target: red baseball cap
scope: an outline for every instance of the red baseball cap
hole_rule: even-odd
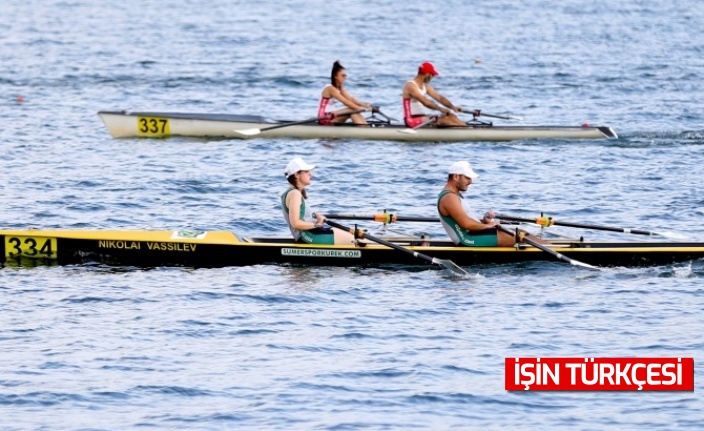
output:
[[[419,68],[419,73],[428,73],[434,76],[438,76],[440,74],[439,73],[435,68],[433,64],[429,62],[424,62]]]

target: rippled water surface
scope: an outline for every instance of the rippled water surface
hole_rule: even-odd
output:
[[[296,154],[316,165],[309,199],[318,209],[363,213],[388,209],[403,215],[432,216],[447,165],[458,159],[470,160],[481,176],[466,195],[478,214],[489,208],[530,217],[543,211],[560,219],[657,230],[677,239],[703,241],[704,83],[704,10],[698,2],[602,1],[393,2],[231,1],[117,2],[4,0],[0,6],[0,128],[1,228],[196,229],[231,230],[244,235],[286,235],[277,197],[284,188],[283,167]],[[435,268],[314,268],[259,266],[223,269],[79,267],[0,268],[0,430],[433,429],[700,429],[704,414],[700,391],[704,263],[700,261],[664,267],[587,271],[552,262],[467,268],[473,276],[458,280]],[[336,58],[348,68],[350,92],[400,118],[400,88],[421,61],[432,60],[441,72],[434,86],[464,107],[523,116],[522,125],[612,125],[620,139],[605,141],[519,141],[507,143],[418,143],[300,140],[112,140],[96,114],[98,110],[168,111],[264,115],[275,118],[304,119],[315,114],[319,93]],[[695,357],[695,392],[505,392],[503,358],[511,356],[574,357]],[[398,224],[392,228],[403,233],[443,236],[438,225]],[[563,229],[559,233],[611,240],[624,235]]]

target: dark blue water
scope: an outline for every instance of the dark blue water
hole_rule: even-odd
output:
[[[403,215],[431,216],[447,165],[459,159],[469,159],[482,176],[467,193],[472,207],[530,216],[544,211],[560,219],[663,231],[674,238],[702,241],[704,136],[704,38],[704,8],[695,0],[671,3],[641,1],[333,2],[295,0],[247,2],[209,1],[140,2],[34,1],[4,0],[0,6],[0,204],[0,228],[222,229],[244,234],[286,234],[277,197],[284,187],[283,166],[296,154],[316,165],[310,199],[317,209],[364,213],[388,209]],[[432,429],[700,429],[704,414],[701,358],[704,302],[702,261],[654,268],[589,271],[549,262],[467,268],[473,276],[459,280],[435,269],[300,268],[265,266],[220,269],[72,267],[4,268],[0,270],[0,430]],[[421,61],[433,60],[441,73],[434,86],[464,107],[523,116],[522,124],[611,125],[621,137],[611,141],[528,141],[457,144],[298,140],[112,140],[95,112],[112,109],[251,114],[290,119],[310,118],[336,58],[348,68],[350,92],[400,118],[400,89]],[[505,356],[695,357],[695,391],[678,393],[513,393],[504,391],[503,364]],[[443,235],[439,226],[398,224],[395,231]],[[623,235],[564,229],[556,232],[595,238],[624,239]]]

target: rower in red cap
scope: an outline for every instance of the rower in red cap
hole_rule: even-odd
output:
[[[404,86],[402,95],[403,99],[404,121],[408,127],[416,127],[425,122],[430,121],[432,117],[425,108],[439,111],[444,115],[436,117],[434,124],[445,126],[468,126],[452,111],[459,112],[463,112],[462,107],[454,105],[451,101],[444,96],[438,93],[430,83],[431,79],[440,74],[431,62],[424,62],[419,68],[416,76],[407,82]],[[429,100],[428,95],[436,101]]]

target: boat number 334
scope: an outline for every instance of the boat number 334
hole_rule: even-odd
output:
[[[7,258],[24,257],[36,258],[55,259],[57,256],[57,243],[56,238],[42,238],[15,236],[7,236],[5,239],[5,254]]]

